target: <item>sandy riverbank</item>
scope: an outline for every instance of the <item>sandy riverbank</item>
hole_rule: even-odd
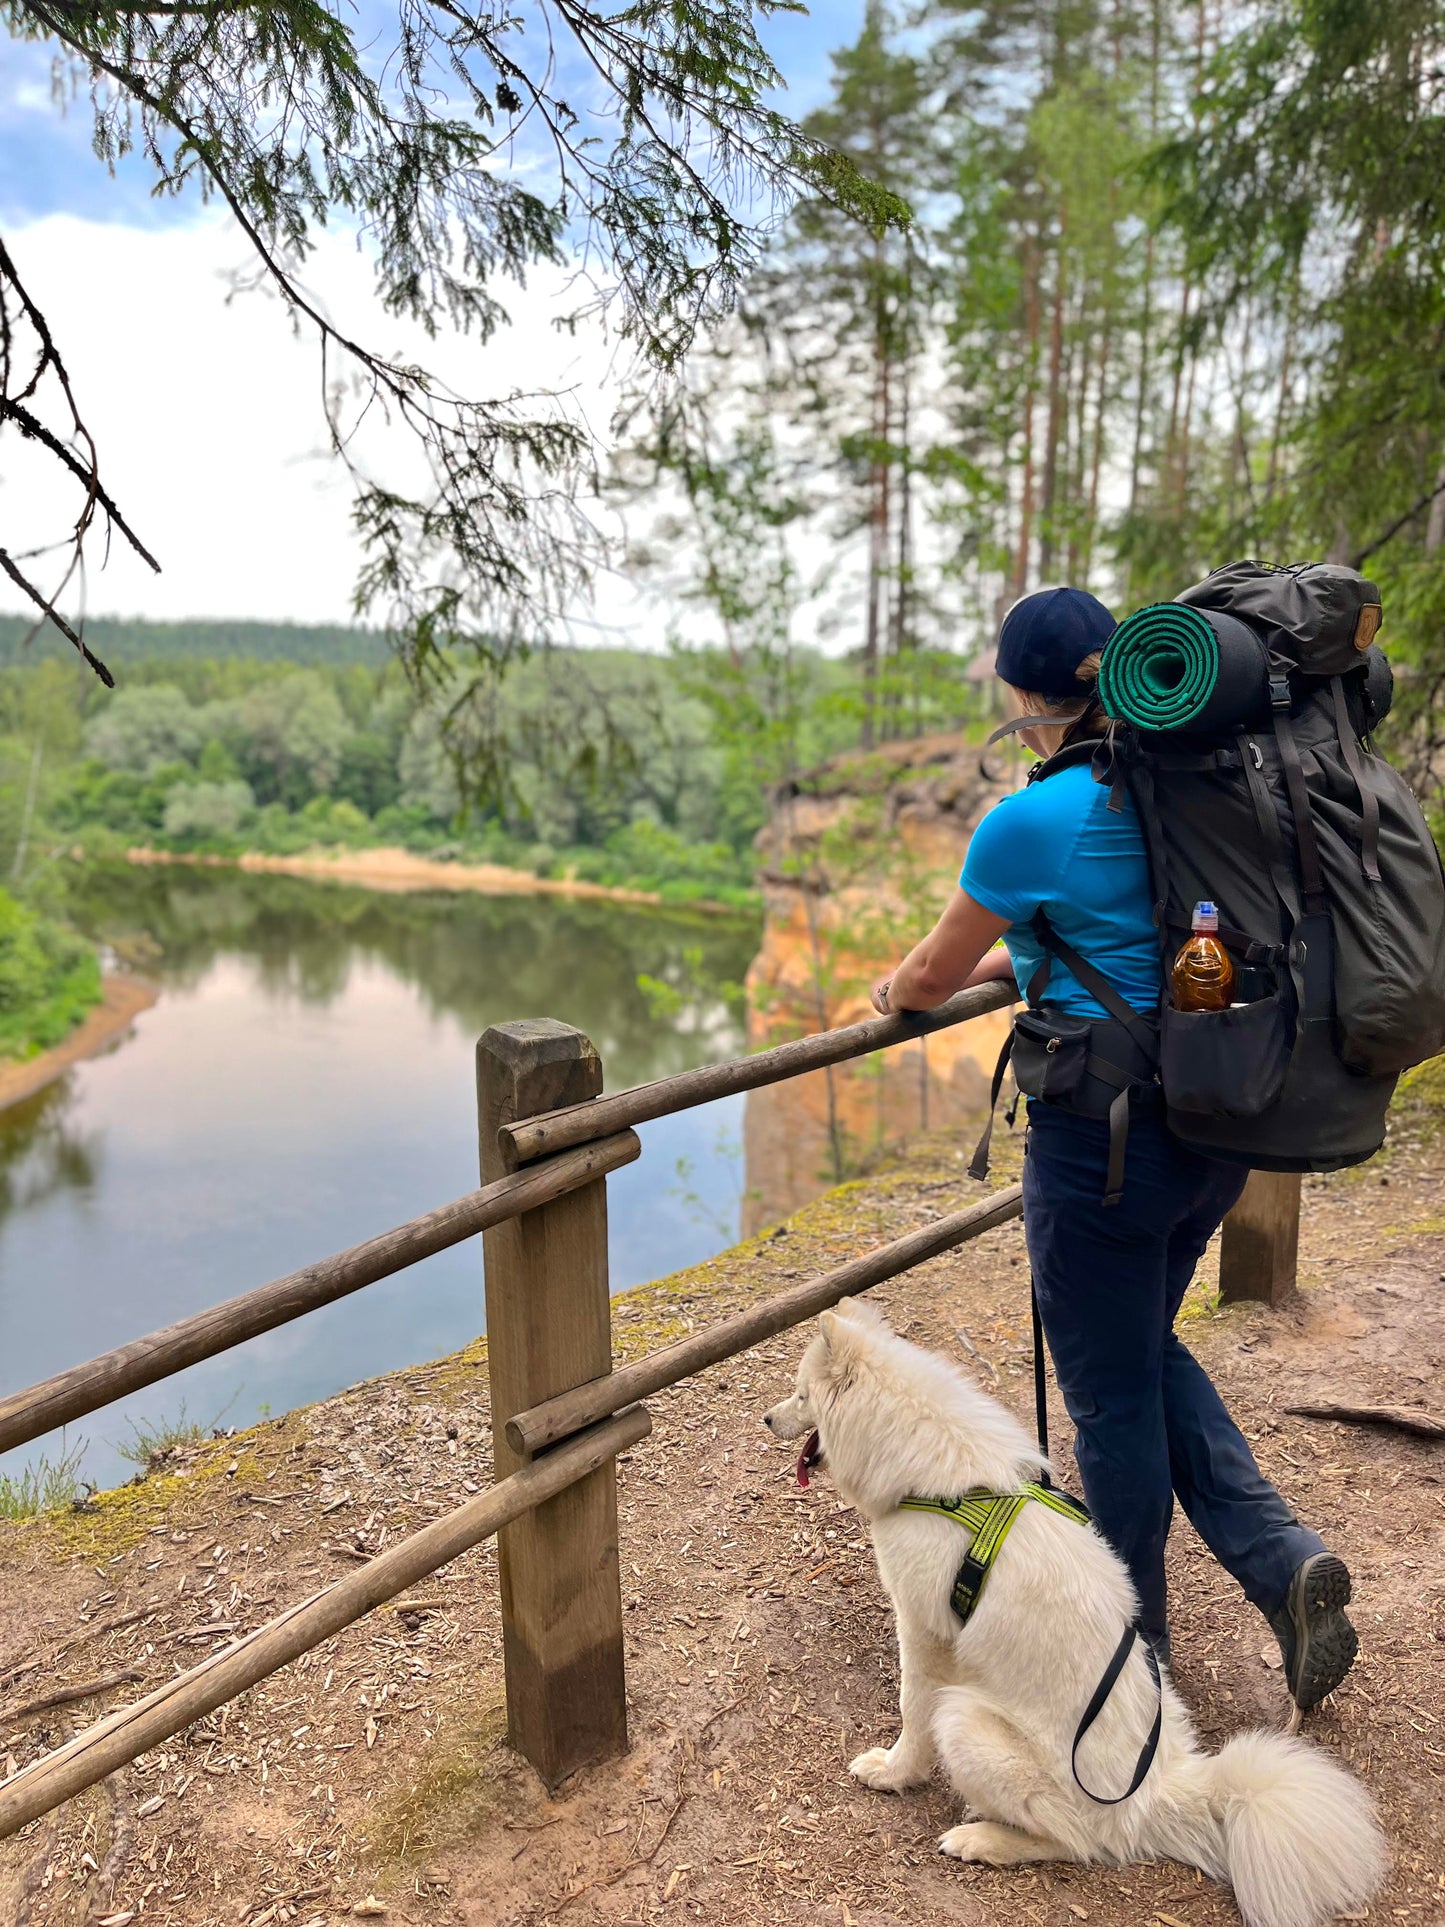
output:
[[[352,883],[380,891],[405,892],[438,889],[508,895],[539,894],[581,899],[598,899],[643,906],[659,906],[665,901],[659,893],[568,878],[545,878],[496,864],[466,864],[422,857],[398,847],[343,851],[316,850],[292,856],[246,853],[234,858],[199,854],[181,854],[138,847],[127,851],[127,860],[134,864],[240,868],[249,872],[282,874]],[[727,914],[731,907],[707,899],[669,907]]]
[[[59,1045],[23,1061],[0,1060],[0,1111],[33,1095],[77,1062],[95,1055],[127,1034],[137,1014],[156,1003],[159,993],[157,986],[131,976],[109,975],[103,979],[101,1000]]]

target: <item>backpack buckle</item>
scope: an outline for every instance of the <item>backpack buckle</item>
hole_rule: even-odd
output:
[[[1289,682],[1287,674],[1270,675],[1269,686],[1271,707],[1274,712],[1287,711],[1291,705]]]

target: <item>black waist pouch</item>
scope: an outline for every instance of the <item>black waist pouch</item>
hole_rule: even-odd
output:
[[[1015,1017],[1011,1063],[1018,1088],[1027,1096],[1057,1102],[1067,1101],[1079,1091],[1086,1073],[1094,1026],[1091,1019],[1043,1006],[1020,1010]]]

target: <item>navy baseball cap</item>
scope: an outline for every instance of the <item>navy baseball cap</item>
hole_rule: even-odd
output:
[[[1093,652],[1102,650],[1117,627],[1114,617],[1096,597],[1078,588],[1063,586],[1038,590],[1016,603],[1005,618],[999,636],[995,668],[998,676],[1013,688],[1061,701],[1084,693],[1075,673],[1080,663]]]

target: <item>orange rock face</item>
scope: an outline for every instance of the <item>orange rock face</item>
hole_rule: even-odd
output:
[[[749,1043],[753,1047],[856,1021],[871,1014],[868,989],[930,926],[957,880],[972,829],[1012,783],[984,771],[978,746],[955,736],[934,736],[838,759],[775,793],[771,818],[756,841],[766,912],[763,943],[748,975]],[[870,1155],[918,1130],[957,1122],[961,1149],[982,1122],[993,1067],[1009,1021],[1001,1012],[875,1056],[749,1094],[745,1114],[745,1234],[784,1216],[821,1190],[854,1174]]]

